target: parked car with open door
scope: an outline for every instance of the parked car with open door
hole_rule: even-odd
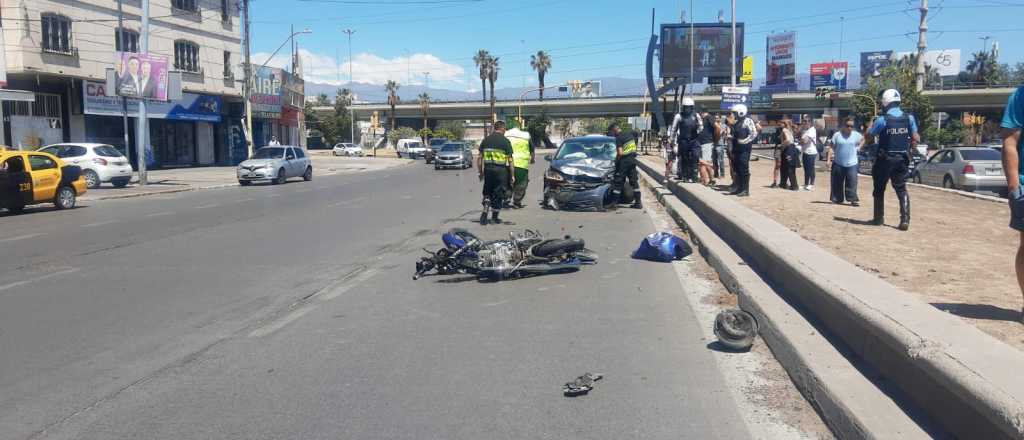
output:
[[[16,213],[22,211],[26,206],[47,203],[52,203],[59,209],[70,209],[76,207],[77,197],[88,191],[80,167],[67,164],[57,157],[44,152],[10,151],[0,150],[0,207]]]

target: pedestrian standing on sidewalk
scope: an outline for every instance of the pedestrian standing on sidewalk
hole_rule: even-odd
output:
[[[847,118],[842,126],[841,130],[835,133],[829,142],[830,148],[827,152],[827,161],[828,167],[831,171],[831,202],[841,204],[848,200],[852,206],[859,206],[859,198],[857,190],[858,178],[858,158],[857,153],[865,144],[864,136],[855,130],[855,122],[853,118]]]
[[[712,158],[715,141],[718,135],[715,125],[711,123],[710,113],[704,112],[700,116],[703,127],[698,137],[700,145],[699,171],[701,183],[706,186],[711,186],[716,183],[713,179],[712,162]]]
[[[737,104],[731,107],[731,115],[735,123],[733,127],[733,142],[732,155],[734,159],[731,163],[736,175],[736,188],[729,194],[744,197],[749,197],[750,169],[749,163],[753,145],[759,135],[756,122],[749,117],[746,105],[742,104]]]
[[[271,146],[279,146],[281,145],[279,141],[277,140],[276,136],[272,136],[272,137],[268,145]]]
[[[1024,152],[1024,140],[1021,135],[1021,131],[1024,126],[1024,85],[1015,91],[1009,99],[1001,122],[1003,143],[1002,155],[1003,169],[1007,180],[1009,201],[1011,218],[1010,227],[1020,233],[1020,239],[1015,260],[1015,267],[1018,284],[1024,296],[1024,191],[1024,161],[1020,160]],[[1024,308],[1019,322],[1024,323]]]
[[[779,187],[779,183],[780,173],[783,161],[782,152],[783,147],[782,138],[782,126],[780,125],[772,136],[772,141],[773,147],[772,151],[773,165],[772,180],[769,188],[775,188]]]
[[[483,182],[483,207],[480,219],[481,225],[488,225],[488,214],[490,210],[492,217],[491,222],[497,224],[501,223],[499,216],[505,197],[505,189],[515,184],[515,178],[513,172],[513,152],[511,143],[505,136],[506,126],[503,121],[498,121],[493,124],[493,132],[481,141],[477,163],[479,179]]]
[[[872,167],[874,212],[872,224],[880,226],[884,224],[884,195],[887,183],[891,183],[899,201],[901,215],[899,229],[905,231],[909,229],[910,215],[910,200],[906,185],[911,151],[920,139],[916,122],[914,116],[906,113],[900,108],[901,96],[897,90],[890,89],[883,92],[882,102],[885,113],[877,118],[869,131],[870,135],[877,138],[878,154]]]
[[[505,136],[511,143],[513,152],[514,180],[511,193],[512,199],[511,208],[520,209],[524,207],[522,202],[525,197],[529,181],[529,165],[534,162],[534,146],[530,139],[530,134],[518,129],[514,128],[505,132]]]
[[[812,191],[814,188],[816,173],[815,165],[818,158],[817,139],[817,131],[813,122],[807,114],[802,117],[802,123],[803,131],[800,140],[802,155],[802,164],[804,168],[804,191]]]
[[[798,190],[796,171],[801,161],[801,152],[795,140],[793,121],[787,118],[782,121],[781,132],[781,138],[782,145],[780,171],[780,188],[787,189],[794,191]]]
[[[730,130],[727,124],[724,123],[721,116],[716,116],[715,120],[715,124],[717,132],[717,138],[712,160],[713,164],[714,174],[715,179],[724,177],[725,173],[725,161],[727,146],[730,141]]]

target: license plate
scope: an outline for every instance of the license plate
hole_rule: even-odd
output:
[[[256,174],[249,174],[245,177],[254,178],[260,177]]]
[[[997,176],[1002,175],[1002,169],[994,168],[990,168],[986,170],[987,175],[992,176]]]

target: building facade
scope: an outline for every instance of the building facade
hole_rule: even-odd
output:
[[[140,52],[141,0],[122,0],[123,27],[118,26],[118,0],[0,0],[0,11],[9,88],[35,92],[35,102],[4,102],[3,143],[15,148],[28,149],[59,142],[100,142],[115,145],[135,161],[137,103],[129,99],[127,129],[130,146],[126,146],[122,99],[107,97],[105,86],[106,70],[115,67],[116,52]],[[167,57],[170,70],[182,72],[182,99],[148,102],[149,136],[148,163],[155,167],[197,166],[236,163],[246,157],[243,123],[241,28],[238,5],[235,0],[150,0],[149,54]]]
[[[304,81],[298,76],[285,70],[277,68],[254,66],[253,71],[251,98],[253,119],[253,147],[258,148],[269,144],[271,140],[276,138],[283,145],[305,146],[303,106],[304,102]]]

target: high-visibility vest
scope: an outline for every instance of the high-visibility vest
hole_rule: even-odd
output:
[[[520,138],[509,138],[512,145],[513,153],[513,165],[517,168],[529,168],[531,156],[529,140]]]
[[[637,150],[637,146],[635,140],[631,140],[625,144],[621,148],[621,155],[624,156],[632,154],[635,154]]]
[[[506,166],[509,158],[504,149],[490,148],[485,147],[483,150],[483,160],[485,164],[497,165]]]

